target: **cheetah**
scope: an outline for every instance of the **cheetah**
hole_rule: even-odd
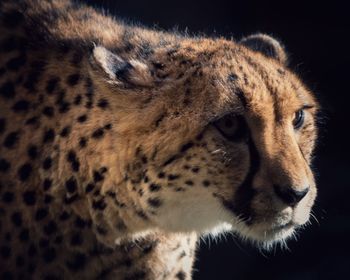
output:
[[[313,94],[288,66],[288,56],[282,44],[269,35],[255,34],[238,41],[222,38],[194,37],[127,24],[83,4],[67,0],[48,1],[24,0],[20,1],[1,1],[0,18],[0,278],[8,279],[191,279],[197,239],[206,234],[218,234],[229,231],[260,246],[267,247],[286,240],[307,222],[317,193],[314,177],[310,167],[317,134],[316,119],[319,106]]]

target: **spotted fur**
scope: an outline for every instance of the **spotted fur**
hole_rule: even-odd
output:
[[[52,1],[1,1],[0,29],[0,272],[3,279],[190,279],[197,237],[203,234],[232,230],[242,237],[265,245],[283,240],[292,235],[295,229],[307,222],[316,193],[315,183],[309,166],[316,135],[315,117],[318,105],[311,93],[287,67],[287,56],[281,44],[270,36],[259,34],[248,37],[239,42],[219,38],[191,37],[126,25],[88,7],[68,0]]]

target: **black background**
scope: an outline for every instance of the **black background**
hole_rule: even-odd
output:
[[[239,38],[259,31],[273,35],[284,43],[290,55],[291,65],[320,99],[323,109],[320,119],[320,135],[314,165],[319,189],[319,193],[314,211],[319,222],[312,220],[312,225],[302,232],[297,241],[292,240],[288,242],[289,250],[277,249],[268,253],[261,253],[256,249],[230,236],[217,242],[207,240],[201,244],[195,268],[194,279],[279,279],[350,279],[350,188],[349,129],[350,73],[349,69],[350,61],[350,16],[346,1],[283,1],[275,2],[259,0],[251,1],[220,0],[204,1],[179,0],[175,1],[135,0],[115,1],[111,0],[97,1],[88,1],[91,5],[107,9],[111,14],[131,22],[135,22],[151,27],[155,26],[165,30],[176,28],[181,31],[188,29],[190,34],[202,34]]]

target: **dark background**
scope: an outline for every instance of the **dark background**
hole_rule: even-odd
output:
[[[349,66],[350,62],[350,13],[345,1],[283,1],[275,2],[259,0],[253,1],[220,0],[204,1],[179,0],[175,1],[135,0],[116,1],[110,0],[86,0],[90,4],[107,9],[111,14],[131,22],[135,22],[151,27],[155,26],[165,30],[171,30],[175,27],[182,32],[188,29],[190,34],[203,34],[238,38],[258,31],[273,35],[280,39],[286,46],[291,58],[291,67],[299,73],[305,82],[317,95],[321,101],[323,109],[320,119],[320,135],[314,163],[319,189],[319,193],[314,211],[319,223],[313,220],[312,225],[302,232],[297,241],[291,240],[288,244],[289,250],[276,249],[274,252],[264,253],[227,235],[227,241],[201,243],[197,261],[195,267],[194,279],[271,279],[350,279],[350,169],[349,148],[350,138],[349,134],[350,92],[349,88],[350,76]]]

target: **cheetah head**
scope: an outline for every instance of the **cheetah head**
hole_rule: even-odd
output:
[[[105,47],[95,47],[92,57],[91,69],[100,91],[107,95],[114,111],[115,152],[124,164],[119,163],[120,177],[125,181],[132,201],[144,215],[145,221],[138,222],[137,230],[156,228],[172,232],[192,232],[205,233],[228,228],[244,238],[264,245],[284,240],[293,235],[296,229],[307,223],[316,195],[315,181],[310,166],[316,135],[315,118],[318,106],[312,94],[287,67],[287,55],[279,42],[265,34],[251,35],[238,43],[222,39],[179,39],[177,43],[161,44],[154,47],[154,51],[146,57],[116,55]]]

